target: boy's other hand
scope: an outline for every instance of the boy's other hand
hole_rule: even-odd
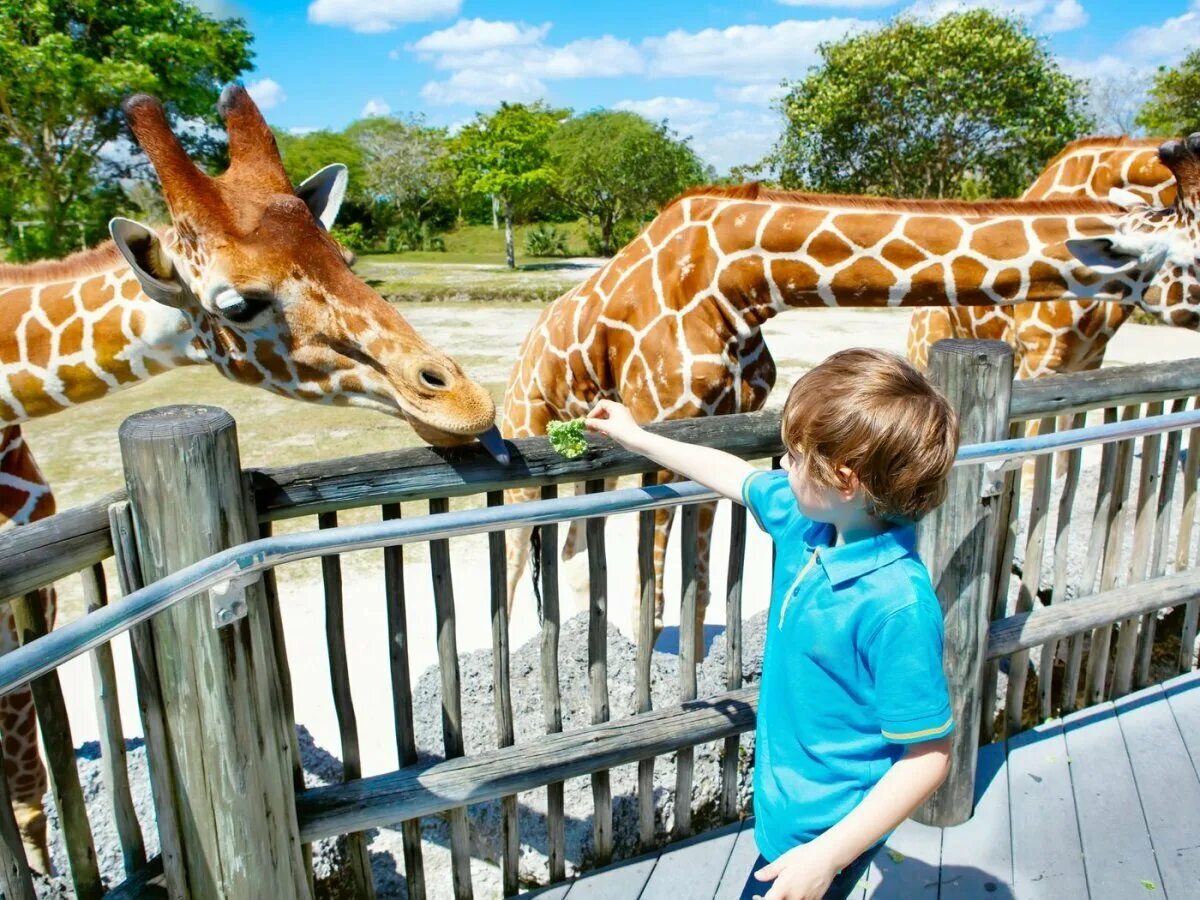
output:
[[[612,439],[626,448],[642,431],[627,407],[620,403],[608,400],[600,400],[587,415],[584,427],[589,431],[596,432]]]
[[[764,884],[762,894],[764,900],[822,900],[837,873],[827,854],[815,842],[795,847],[753,874],[762,882],[773,882],[769,888]]]

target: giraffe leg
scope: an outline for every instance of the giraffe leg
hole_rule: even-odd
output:
[[[507,600],[508,614],[511,619],[516,590],[529,559],[532,528],[524,527],[507,533],[506,548]],[[505,491],[505,505],[537,500],[541,493],[535,488],[523,488]]]
[[[705,643],[704,626],[711,595],[711,552],[713,528],[717,507],[717,503],[705,503],[698,506],[698,538],[696,571],[697,587],[696,620],[696,661],[703,660],[705,653]]]

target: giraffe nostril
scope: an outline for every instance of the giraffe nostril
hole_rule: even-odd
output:
[[[421,369],[419,375],[422,384],[432,389],[443,390],[447,388],[447,383],[444,377],[437,372],[430,369]]]

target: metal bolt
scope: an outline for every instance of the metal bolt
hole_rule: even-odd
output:
[[[222,608],[217,611],[217,619],[221,625],[226,625],[234,621],[234,612],[228,608]]]

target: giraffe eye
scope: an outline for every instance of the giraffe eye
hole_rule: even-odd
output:
[[[273,304],[273,298],[266,294],[258,292],[248,292],[242,295],[232,289],[227,289],[216,297],[215,306],[222,317],[236,324],[247,324]]]

